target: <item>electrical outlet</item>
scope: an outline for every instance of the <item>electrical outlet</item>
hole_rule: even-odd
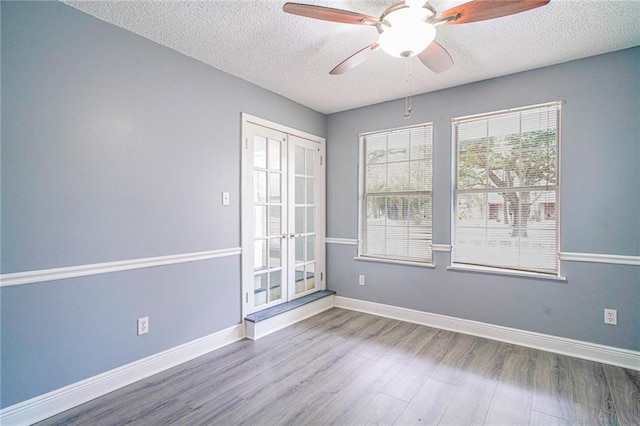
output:
[[[604,309],[604,323],[607,324],[613,325],[617,325],[617,310],[611,309]]]
[[[365,276],[363,275],[359,275],[359,284],[360,286],[364,286],[365,284]]]
[[[140,335],[145,334],[149,332],[149,318],[147,317],[142,317],[144,318],[139,318],[137,321],[137,327],[138,333],[136,334]]]

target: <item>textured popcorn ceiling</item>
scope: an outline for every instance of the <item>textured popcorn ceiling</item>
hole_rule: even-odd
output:
[[[325,22],[287,14],[282,11],[283,1],[264,0],[186,1],[63,1],[70,6],[156,42],[323,113],[331,113],[404,97],[407,91],[404,60],[392,57],[380,50],[364,63],[344,75],[332,76],[328,72],[344,59],[377,39],[376,28]],[[448,49],[455,62],[454,67],[440,74],[432,73],[414,57],[412,85],[414,94],[428,92],[640,45],[640,1],[552,0],[547,6],[512,16],[476,23],[438,27],[436,40]],[[377,17],[392,2],[379,0],[296,0],[301,2],[361,12]],[[434,0],[430,3],[440,12],[464,1]]]

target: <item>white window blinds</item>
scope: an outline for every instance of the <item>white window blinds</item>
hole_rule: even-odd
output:
[[[361,185],[360,256],[406,261],[431,263],[432,225],[432,125],[422,125],[414,127],[361,135]]]
[[[453,129],[455,156],[453,263],[512,269],[553,274],[558,273],[558,219],[560,103],[542,105],[454,120]]]

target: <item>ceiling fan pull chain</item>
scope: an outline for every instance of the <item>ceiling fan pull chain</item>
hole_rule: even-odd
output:
[[[411,68],[411,56],[407,54],[406,59],[406,80],[408,93],[405,99],[405,108],[406,110],[403,116],[404,120],[410,118],[412,111],[412,96],[411,79],[412,75]]]

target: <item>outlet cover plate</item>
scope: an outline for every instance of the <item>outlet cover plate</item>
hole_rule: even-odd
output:
[[[148,317],[138,318],[137,323],[138,335],[140,335],[145,334],[149,332],[149,319]]]
[[[607,324],[613,325],[617,325],[617,310],[611,309],[604,309],[604,323]]]

